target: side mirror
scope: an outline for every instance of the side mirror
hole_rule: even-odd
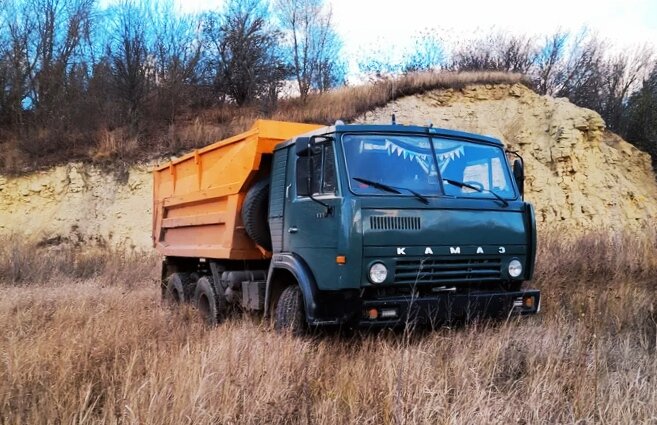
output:
[[[311,137],[297,137],[295,144],[295,151],[297,156],[309,156],[311,153]]]
[[[525,179],[524,170],[524,166],[522,160],[516,159],[513,164],[513,175],[521,195],[522,197],[524,194],[524,177]]]

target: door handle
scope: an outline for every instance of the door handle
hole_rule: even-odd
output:
[[[288,233],[296,233],[298,232],[298,228],[296,227],[291,227],[288,229]]]

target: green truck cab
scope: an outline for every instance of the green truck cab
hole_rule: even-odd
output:
[[[409,323],[436,323],[451,319],[537,313],[540,308],[540,290],[523,289],[523,282],[532,278],[536,251],[536,227],[533,207],[522,196],[524,173],[521,159],[514,162],[513,170],[509,166],[502,142],[491,137],[429,127],[393,125],[347,125],[337,124],[279,144],[274,150],[271,167],[268,216],[272,254],[265,286],[264,313],[274,317],[278,328],[331,325],[391,326]]]

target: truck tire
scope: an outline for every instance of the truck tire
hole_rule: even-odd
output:
[[[197,281],[194,297],[194,301],[196,306],[206,322],[210,325],[214,326],[222,322],[225,317],[226,309],[226,301],[223,293],[216,291],[214,286],[210,277],[204,276]]]
[[[275,316],[275,330],[283,332],[289,332],[294,335],[298,336],[304,334],[306,330],[306,324],[302,293],[300,289],[297,285],[291,285],[284,289],[280,296],[276,307]]]
[[[272,247],[271,236],[268,221],[269,180],[264,179],[255,183],[248,191],[245,197],[242,207],[242,218],[245,230],[249,237],[259,245],[267,250],[271,251]]]
[[[165,300],[172,304],[180,304],[189,301],[189,295],[187,291],[187,288],[189,284],[189,274],[185,273],[172,273],[167,279],[165,295]]]

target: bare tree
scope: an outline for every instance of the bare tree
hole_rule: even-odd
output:
[[[604,51],[608,46],[595,35],[591,36],[586,32],[582,32],[574,39],[568,56],[561,70],[557,75],[555,87],[555,95],[561,97],[568,97],[574,104],[594,109],[600,105],[601,87],[604,59]]]
[[[153,53],[155,60],[155,76],[159,110],[169,122],[173,121],[179,110],[191,104],[191,87],[199,82],[199,66],[201,55],[201,41],[198,35],[200,28],[199,20],[193,16],[185,15],[174,7],[173,0],[161,0],[151,4],[152,10],[150,19],[154,40]]]
[[[4,29],[0,33],[0,126],[22,126],[22,108],[21,101],[27,89],[26,87],[27,75],[26,70],[27,40],[26,35],[29,33],[18,28],[15,5],[11,2],[0,3],[0,28]]]
[[[48,120],[61,105],[65,104],[66,90],[68,86],[67,78],[71,76],[73,68],[80,65],[81,59],[84,55],[85,42],[90,41],[90,21],[92,12],[94,8],[94,0],[31,0],[27,2],[25,22],[33,20],[35,32],[31,35],[27,53],[34,52],[29,67],[29,80],[31,101],[42,120]]]
[[[609,128],[617,132],[625,132],[623,117],[629,95],[638,89],[641,83],[649,74],[654,57],[654,53],[650,47],[645,46],[628,53],[622,53],[610,58],[605,61],[601,80],[602,92],[601,104],[596,108],[604,118]]]
[[[280,32],[268,25],[269,9],[261,0],[228,0],[223,17],[215,13],[205,14],[203,23],[204,43],[207,49],[206,64],[216,90],[239,105],[245,104],[266,97],[270,97],[277,92],[278,83],[287,75],[287,70],[278,48],[281,36]]]
[[[536,64],[536,74],[535,83],[537,91],[541,94],[552,94],[556,91],[557,79],[563,65],[564,57],[566,50],[566,44],[570,34],[563,32],[556,32],[547,38],[545,44],[540,48]]]
[[[435,32],[429,29],[426,29],[419,32],[413,37],[414,41],[414,47],[410,53],[404,59],[403,72],[428,71],[437,69],[442,65],[445,58],[444,50],[442,46],[442,42]]]
[[[331,80],[330,73],[335,70],[340,69],[336,65],[339,49],[339,39],[332,25],[332,12],[330,8],[325,6],[323,0],[276,0],[275,4],[280,22],[283,30],[287,36],[291,51],[291,59],[293,71],[297,81],[301,98],[305,99],[314,83],[319,83],[318,89],[326,89],[327,83]]]
[[[500,58],[501,69],[505,71],[527,74],[534,65],[538,56],[538,52],[533,39],[527,36],[500,36],[498,50]]]
[[[331,12],[330,11],[324,26],[321,27],[318,39],[317,51],[313,74],[313,85],[319,92],[325,92],[334,87],[344,84],[347,65],[339,59],[341,54],[342,42],[339,36],[331,24]]]
[[[538,56],[538,51],[532,38],[525,36],[516,36],[498,32],[479,38],[471,40],[457,48],[453,54],[452,61],[450,68],[454,70],[465,71],[501,71],[523,73],[528,73],[535,63]]]
[[[86,62],[91,43],[91,28],[92,16],[95,9],[95,0],[5,0],[0,5],[0,37],[3,46],[0,53],[0,76],[2,87],[0,121],[11,128],[16,136],[20,135],[19,144],[24,151],[37,155],[58,151],[69,142],[75,143],[74,132],[69,130],[75,125],[76,131],[83,125],[75,120],[81,109],[80,96],[88,80],[90,70]]]
[[[627,128],[626,135],[628,140],[645,150],[651,154],[654,168],[657,169],[657,60],[652,65],[652,71],[648,78],[643,81],[642,87],[631,95],[627,103],[627,108],[625,112],[625,118],[627,122]]]
[[[124,0],[112,9],[111,31],[113,35],[108,42],[107,51],[111,71],[113,91],[111,94],[124,106],[124,118],[131,126],[133,131],[137,129],[146,98],[152,86],[152,68],[154,64],[147,45],[146,35],[147,15],[144,8],[134,4],[128,0]]]

